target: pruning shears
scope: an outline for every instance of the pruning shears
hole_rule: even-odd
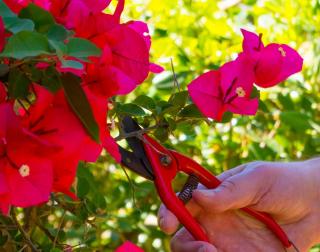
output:
[[[132,151],[128,151],[119,145],[119,149],[122,158],[121,163],[130,170],[149,180],[153,181],[160,197],[165,206],[177,217],[180,222],[193,236],[197,240],[208,242],[208,237],[198,223],[186,208],[185,205],[192,197],[192,191],[196,189],[199,182],[209,189],[214,189],[222,183],[216,177],[198,163],[186,156],[173,150],[168,149],[146,134],[134,135],[133,132],[143,132],[142,129],[135,120],[128,116],[122,118],[121,127],[123,132],[130,136],[125,139]],[[296,250],[298,251],[282,229],[269,214],[253,210],[249,208],[240,209],[265,224],[281,242],[285,248],[289,248],[293,245]],[[180,194],[177,196],[172,187],[172,183],[178,172],[186,173],[189,177]]]

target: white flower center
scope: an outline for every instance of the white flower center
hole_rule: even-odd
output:
[[[29,166],[24,164],[25,165],[23,165],[19,168],[19,172],[22,177],[26,177],[30,175],[30,168]]]
[[[245,97],[246,95],[246,94],[245,90],[241,87],[237,87],[236,90],[236,94],[237,92],[238,97]]]

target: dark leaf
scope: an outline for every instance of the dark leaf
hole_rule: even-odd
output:
[[[55,22],[53,16],[47,11],[42,8],[41,8],[36,5],[31,3],[25,8],[20,11],[19,16],[20,18],[24,18],[29,19],[33,21],[35,25],[35,29],[39,32],[44,33],[48,32],[51,26],[55,24]]]
[[[156,138],[160,141],[163,142],[167,140],[169,135],[168,129],[166,128],[160,127],[162,128],[158,128],[153,132],[155,133],[153,133]]]
[[[47,35],[50,41],[51,40],[62,41],[66,40],[69,34],[68,30],[63,26],[58,24],[53,24],[49,29]]]
[[[170,98],[169,99],[169,104],[170,102],[173,106],[174,105],[182,107],[186,104],[188,97],[189,96],[188,91],[183,91],[176,93],[172,94]]]
[[[16,15],[15,13],[11,11],[9,7],[1,0],[0,1],[0,15],[2,18],[11,17],[15,17]]]
[[[182,110],[182,111],[177,115],[181,117],[198,118],[204,118],[202,114],[199,110],[195,104],[191,104],[187,106],[183,109]]]
[[[101,54],[101,50],[94,44],[87,40],[80,38],[71,38],[67,44],[67,53],[70,57],[71,56],[78,58],[84,58],[92,56],[98,56]]]
[[[56,69],[55,67],[51,66],[50,66],[43,71],[42,70],[41,84],[46,87],[46,88],[52,92],[56,92],[60,89],[62,85],[61,83],[60,74]]]
[[[73,60],[65,60],[61,61],[63,68],[71,68],[75,69],[80,70],[84,69],[84,65],[80,62]]]
[[[67,98],[70,105],[94,141],[99,142],[99,128],[93,114],[92,109],[86,96],[80,84],[81,80],[76,76],[70,73],[66,73],[61,76],[61,82],[65,92]]]
[[[9,57],[18,59],[22,59],[28,57],[38,56],[42,54],[49,54],[49,44],[47,38],[43,35],[39,33],[30,31],[22,31],[10,37],[3,52],[0,55],[0,56],[5,57]]]
[[[27,19],[23,19],[16,17],[5,17],[7,18],[3,18],[4,23],[7,30],[15,34],[21,31],[33,31],[35,26],[32,20]]]
[[[9,84],[8,88],[9,96],[12,98],[25,98],[28,94],[29,84],[31,83],[25,73],[20,70],[15,68],[16,69],[12,69],[9,74]]]
[[[144,110],[139,106],[135,104],[129,103],[127,104],[118,104],[117,108],[120,113],[126,114],[134,116],[144,116],[146,114]]]
[[[137,97],[133,102],[133,103],[149,110],[151,110],[155,109],[156,106],[154,100],[151,98],[145,95],[141,95]]]
[[[9,66],[6,64],[0,64],[0,77],[2,77],[8,74],[9,70]]]

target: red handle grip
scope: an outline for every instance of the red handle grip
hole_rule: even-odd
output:
[[[180,170],[188,174],[194,174],[199,177],[200,182],[209,189],[213,189],[219,186],[222,183],[215,176],[205,169],[199,164],[193,160],[179,153],[174,151],[170,151],[171,153],[176,159],[179,164],[178,166]],[[276,237],[280,240],[284,247],[288,248],[292,245],[286,234],[280,226],[269,214],[253,210],[249,208],[242,208],[241,210],[247,213],[263,223],[269,228],[269,230],[273,232]],[[193,235],[193,231],[188,229],[189,233],[190,231]]]

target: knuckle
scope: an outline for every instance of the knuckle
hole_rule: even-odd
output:
[[[256,161],[254,162],[253,162],[248,165],[247,172],[253,175],[265,176],[270,174],[272,170],[270,166],[270,163],[262,161]]]
[[[228,180],[223,181],[221,185],[220,184],[220,188],[224,189],[222,190],[227,190],[231,193],[235,192],[237,190],[237,186],[233,181],[226,179]]]

